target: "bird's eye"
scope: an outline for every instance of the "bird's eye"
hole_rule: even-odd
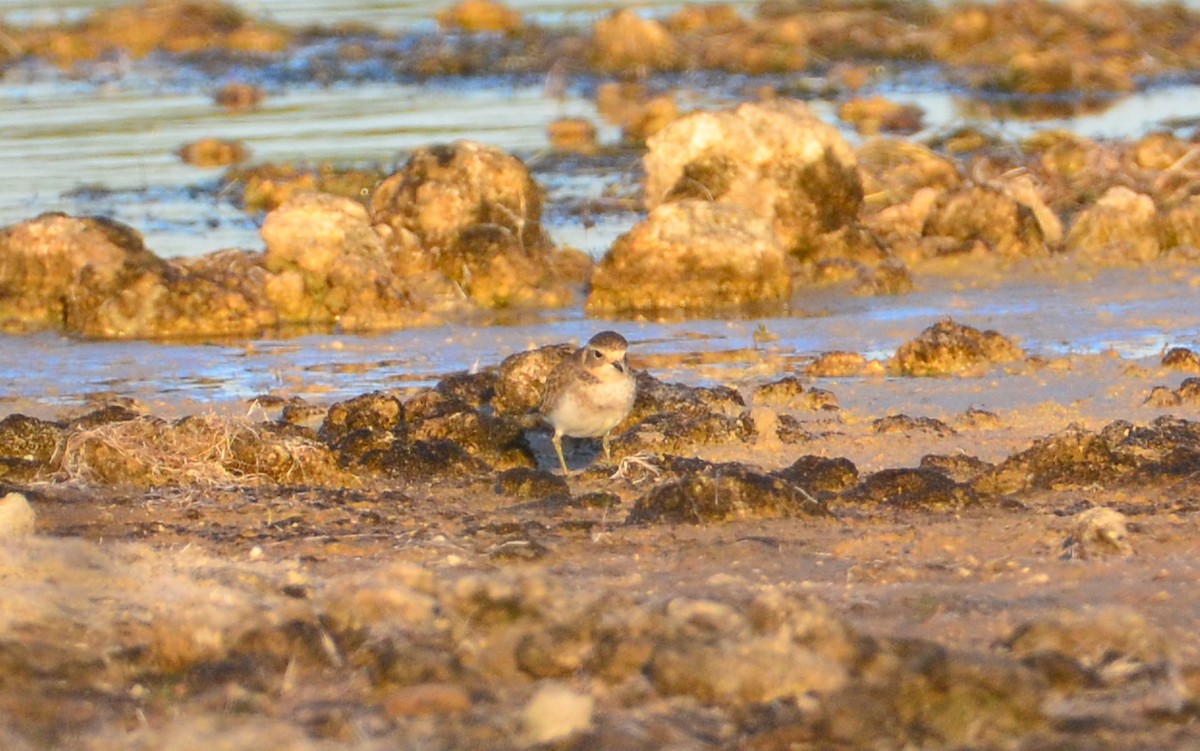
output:
[[[598,360],[603,358],[603,353],[598,350],[592,350],[592,352],[594,359],[598,359]]]

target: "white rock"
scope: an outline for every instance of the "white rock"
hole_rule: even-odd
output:
[[[0,538],[31,535],[34,531],[36,515],[23,494],[12,492],[0,499]]]
[[[1103,557],[1107,555],[1129,556],[1134,552],[1128,538],[1127,516],[1115,510],[1105,507],[1095,507],[1074,515],[1073,536],[1068,540],[1067,549],[1069,557]]]
[[[526,707],[523,714],[523,739],[530,746],[557,741],[587,730],[591,727],[594,708],[594,697],[577,692],[562,683],[548,681],[539,688]]]

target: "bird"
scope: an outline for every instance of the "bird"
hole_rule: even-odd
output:
[[[593,336],[586,344],[558,363],[546,379],[539,411],[554,429],[552,442],[564,474],[570,475],[561,445],[562,437],[588,438],[601,437],[606,459],[611,460],[609,439],[612,429],[632,412],[636,394],[636,379],[630,371],[627,360],[628,341],[615,331],[603,331]]]

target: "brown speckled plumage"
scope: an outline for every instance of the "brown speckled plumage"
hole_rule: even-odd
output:
[[[626,357],[627,343],[624,337],[614,331],[604,331],[593,336],[587,344],[559,363],[548,377],[539,410],[554,427],[553,444],[564,472],[568,472],[561,446],[561,436],[582,437],[601,437],[606,458],[610,457],[609,434],[631,411],[636,390],[636,381],[629,371]]]

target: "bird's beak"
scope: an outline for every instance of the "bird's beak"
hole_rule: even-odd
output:
[[[625,358],[612,362],[613,366],[619,371],[626,374],[628,367],[627,362]]]

